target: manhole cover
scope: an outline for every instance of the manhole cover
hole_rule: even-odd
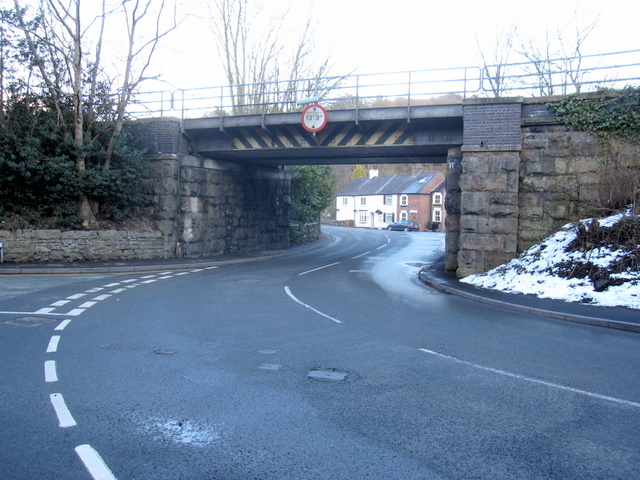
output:
[[[155,353],[161,355],[173,355],[177,353],[178,352],[177,350],[165,349],[158,349],[160,350],[156,350]]]
[[[347,379],[347,373],[335,370],[313,370],[308,372],[308,378],[322,380],[341,381]]]
[[[277,371],[283,368],[283,365],[279,364],[273,364],[263,363],[257,367],[263,370]]]
[[[50,318],[36,317],[23,317],[18,319],[8,320],[2,323],[13,325],[24,326],[30,327],[42,325],[48,323],[56,321]]]

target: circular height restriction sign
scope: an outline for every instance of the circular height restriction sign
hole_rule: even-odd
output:
[[[318,104],[308,105],[303,111],[301,119],[303,128],[310,132],[317,132],[321,130],[326,126],[328,119],[328,115],[325,108]]]

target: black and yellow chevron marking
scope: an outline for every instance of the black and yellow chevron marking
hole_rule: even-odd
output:
[[[234,129],[231,133],[233,138],[232,144],[234,149],[241,150],[279,148],[337,147],[415,145],[415,138],[408,122],[381,122],[362,128],[356,124],[339,125],[341,124],[328,125],[320,132],[316,133],[315,137],[300,126],[273,126],[266,130],[259,127],[254,127]]]

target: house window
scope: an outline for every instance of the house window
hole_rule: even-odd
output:
[[[405,211],[401,211],[400,214],[400,219],[403,220],[407,220],[407,212]]]
[[[343,197],[342,199],[342,203],[343,205],[347,205],[348,203],[348,199],[347,197]]]
[[[400,204],[402,206],[407,206],[408,202],[408,196],[406,195],[401,195]]]
[[[432,218],[433,222],[441,222],[442,220],[442,210],[439,208],[434,208]]]
[[[362,223],[366,223],[368,220],[368,216],[366,211],[360,211],[359,214],[359,222]]]
[[[442,193],[438,192],[435,192],[433,195],[433,204],[436,205],[442,205]]]
[[[387,223],[393,223],[394,221],[394,213],[385,213],[384,216],[384,222]]]
[[[360,200],[360,205],[366,205],[366,197],[361,197]]]
[[[387,205],[392,205],[393,203],[393,196],[391,195],[385,195],[384,198],[384,204]]]

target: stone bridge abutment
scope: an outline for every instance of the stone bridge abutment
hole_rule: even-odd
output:
[[[567,223],[597,214],[597,196],[605,175],[603,166],[606,160],[600,140],[588,133],[572,130],[559,122],[548,110],[547,103],[560,98],[473,99],[465,101],[463,108],[463,145],[457,154],[451,154],[447,178],[446,269],[460,277],[489,270],[510,260]],[[640,148],[636,145],[619,145],[618,156],[634,169],[640,168]]]

